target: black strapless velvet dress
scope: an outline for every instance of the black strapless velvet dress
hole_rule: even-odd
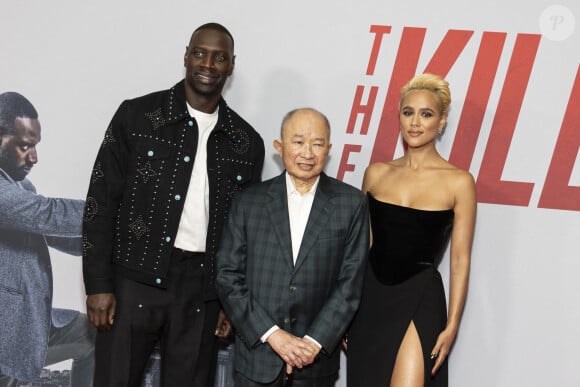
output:
[[[412,320],[415,324],[421,343],[425,367],[425,386],[448,386],[447,360],[433,379],[430,374],[434,361],[430,359],[430,353],[440,332],[445,328],[447,320],[446,302],[443,284],[437,267],[447,247],[453,224],[454,213],[452,209],[433,211],[415,209],[378,201],[368,194],[373,237],[373,244],[370,251],[360,307],[349,330],[347,358],[347,383],[349,387],[366,387],[389,386],[397,354],[403,337]]]

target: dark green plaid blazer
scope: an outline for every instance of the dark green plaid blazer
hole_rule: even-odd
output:
[[[358,189],[322,174],[318,186],[296,263],[293,265],[285,173],[273,179],[255,185],[240,193],[233,202],[217,255],[217,289],[222,305],[236,329],[237,338],[234,362],[236,370],[252,380],[262,383],[271,382],[282,370],[284,362],[267,344],[260,341],[261,336],[274,325],[300,337],[308,334],[322,345],[322,350],[314,364],[299,370],[300,378],[317,377],[334,373],[339,370],[340,350],[338,344],[358,307],[369,244],[369,224],[366,198]]]

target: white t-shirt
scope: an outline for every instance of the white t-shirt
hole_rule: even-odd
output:
[[[210,133],[214,128],[218,119],[218,107],[214,112],[209,114],[196,110],[187,104],[189,114],[196,120],[198,127],[198,140],[196,153],[190,182],[188,188],[184,205],[175,241],[174,246],[184,250],[196,252],[205,252],[206,246],[207,230],[209,214],[209,187],[207,169],[207,144]]]

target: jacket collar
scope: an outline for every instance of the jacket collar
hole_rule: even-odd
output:
[[[1,168],[0,169],[0,176],[4,177],[7,180],[12,183],[16,183],[8,173],[6,172]]]
[[[185,95],[185,80],[182,80],[170,88],[163,103],[163,110],[166,122],[170,124],[186,119],[189,119],[190,117],[187,107]],[[229,107],[223,97],[220,97],[218,104],[219,108],[218,117],[218,121],[214,130],[222,130],[230,137],[236,137],[232,133],[232,126],[227,124],[227,122],[231,122],[231,117],[233,112]]]
[[[292,259],[292,250],[290,236],[289,220],[287,202],[287,193],[285,176],[286,170],[280,175],[273,179],[268,192],[272,200],[265,204],[273,223],[277,225],[273,230],[277,235],[281,248],[289,268],[295,272],[303,263],[312,247],[316,241],[319,234],[326,226],[328,219],[328,215],[332,210],[330,201],[332,194],[329,188],[330,180],[325,173],[321,173],[312,207],[306,227],[299,253],[294,266]]]

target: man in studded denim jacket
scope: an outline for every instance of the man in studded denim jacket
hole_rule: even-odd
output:
[[[85,207],[83,265],[89,319],[99,330],[97,336],[95,385],[139,385],[147,359],[156,344],[160,345],[163,386],[211,386],[215,364],[215,336],[225,328],[218,319],[219,306],[215,286],[215,257],[223,226],[233,197],[250,183],[260,181],[264,155],[264,142],[255,130],[225,103],[221,93],[235,63],[233,37],[223,26],[211,22],[195,30],[184,55],[185,79],[169,89],[122,102],[107,130],[94,165]]]

